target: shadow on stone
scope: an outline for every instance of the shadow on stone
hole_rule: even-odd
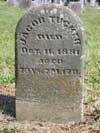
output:
[[[9,114],[11,116],[15,117],[16,116],[15,109],[15,97],[14,96],[10,96],[0,95],[0,110],[3,110],[3,114]]]

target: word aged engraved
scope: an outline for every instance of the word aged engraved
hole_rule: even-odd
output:
[[[82,101],[83,69],[83,58],[81,58],[83,55],[83,45],[84,41],[82,27],[81,23],[73,13],[66,7],[62,7],[58,5],[48,5],[44,4],[46,5],[41,5],[35,6],[26,14],[20,20],[17,27],[16,32],[16,64],[16,118],[19,120],[33,120],[50,121],[56,123],[65,123],[71,121],[79,122],[81,118],[81,114],[82,110],[81,105]]]
[[[64,62],[63,59],[40,59],[39,63],[42,64],[51,64],[49,63],[58,64],[62,64]]]

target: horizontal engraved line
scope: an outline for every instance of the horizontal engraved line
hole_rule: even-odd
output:
[[[63,55],[67,55],[78,56],[80,54],[80,50],[78,49],[66,49],[68,48],[59,49],[53,50],[55,49],[45,49],[33,48],[35,49],[31,48],[23,47],[22,46],[21,53],[25,54],[29,54],[40,55],[50,55],[48,56],[52,55],[50,56],[56,55],[60,55],[58,56]]]
[[[63,36],[62,38],[62,35],[58,34],[37,34],[36,37],[38,40],[62,40]]]
[[[64,63],[64,60],[62,59],[57,59],[55,58],[51,59],[47,59],[49,58],[43,59],[42,58],[39,60],[39,64],[52,64],[50,63],[55,64],[60,64]]]
[[[33,74],[37,74],[42,75],[40,74],[49,75],[76,75],[80,74],[78,69],[68,69],[64,68],[66,69],[52,68],[42,68],[44,69],[40,68],[26,67],[21,67],[19,68],[20,72],[28,74],[30,73]]]

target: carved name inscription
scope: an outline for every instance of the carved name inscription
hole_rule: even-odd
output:
[[[25,30],[22,34],[21,36],[22,36],[20,40],[23,45],[27,44],[26,43],[26,40],[31,30],[35,28],[34,27],[38,25],[38,26],[42,24],[40,23],[46,23],[46,19],[47,21],[49,18],[49,23],[52,24],[60,24],[62,27],[62,24],[64,28],[69,29],[70,29],[73,41],[73,45],[77,46],[80,45],[81,45],[81,43],[79,35],[73,23],[69,21],[71,20],[70,19],[68,20],[64,20],[64,18],[60,18],[59,16],[50,16],[47,18],[41,17],[35,20],[34,20],[29,24],[27,26]],[[43,40],[58,40],[63,39],[63,36],[60,34],[37,34],[36,37],[36,39]]]
[[[82,107],[81,109],[82,95],[82,90],[83,72],[82,68],[83,60],[83,45],[84,41],[83,36],[83,29],[81,23],[77,17],[72,14],[70,10],[64,7],[63,8],[55,5],[43,5],[32,8],[26,15],[22,17],[18,24],[16,31],[16,96],[17,102],[16,100],[17,119],[24,120],[22,119],[37,120],[50,121],[60,123],[72,121],[78,121],[81,119],[81,115]]]
[[[24,54],[27,54],[40,55],[40,56],[44,54],[45,55],[55,55],[53,56],[57,55],[59,56],[64,55],[62,56],[66,55],[79,56],[80,51],[79,49],[75,49],[74,47],[77,46],[81,45],[81,41],[80,40],[79,35],[73,23],[71,21],[70,23],[70,18],[68,21],[68,17],[67,19],[61,18],[63,17],[56,16],[52,15],[54,16],[48,16],[46,19],[45,17],[41,17],[32,21],[31,23],[27,25],[25,30],[24,31],[21,35],[20,41],[22,46],[22,50],[20,51]],[[35,29],[33,28],[36,28],[37,24],[39,26],[41,26],[42,23],[56,24],[58,24],[64,27],[64,30],[69,30],[71,34],[72,39],[74,48],[72,49],[65,48],[61,49],[57,49],[53,51],[53,49],[42,49],[42,50],[38,48],[32,49],[34,48],[29,48],[22,45],[26,45],[26,41],[31,31]],[[64,39],[64,35],[60,33],[61,34],[40,34],[34,33],[36,37],[35,39],[38,40],[42,40],[40,41],[45,40],[45,41],[48,40],[52,40],[50,41],[54,40],[57,41],[55,40],[60,40]],[[35,63],[44,64],[48,64],[52,63],[55,64],[59,64],[64,63],[63,57],[62,59],[48,59],[50,58],[46,59],[43,59],[39,58],[41,59],[37,62]],[[76,71],[78,71],[77,69]],[[52,69],[51,70],[52,72]]]

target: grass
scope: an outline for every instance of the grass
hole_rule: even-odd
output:
[[[100,90],[100,82],[99,84],[100,78],[100,9],[89,7],[85,7],[84,11],[81,16],[80,16],[83,22],[85,29],[86,36],[85,51],[85,82],[87,90],[89,90],[89,92],[99,92]],[[15,28],[19,18],[22,16],[25,11],[22,10],[14,7],[7,7],[4,2],[0,2],[0,84],[3,84],[14,83],[15,79],[14,72],[14,46],[14,40]]]
[[[84,24],[86,35],[86,47],[87,49],[92,48],[92,49],[96,48],[100,48],[100,18],[99,20],[100,16],[100,9],[95,8],[91,7],[85,7],[85,9],[82,15],[81,16],[82,19]]]
[[[14,7],[13,8],[11,7],[7,7],[4,2],[0,2],[0,81],[1,85],[2,83],[6,84],[4,83],[10,83],[14,82],[15,77],[14,74],[14,46],[15,48],[14,44],[14,40],[15,30],[17,22],[20,17],[25,12],[22,10],[18,9]]]
[[[99,9],[96,7],[95,8],[91,7],[85,7],[83,14],[82,13],[81,18],[84,24],[85,32],[86,36],[85,51],[85,78],[86,88],[88,89],[85,89],[95,95],[96,92],[98,96],[99,94],[100,96],[100,6]]]

